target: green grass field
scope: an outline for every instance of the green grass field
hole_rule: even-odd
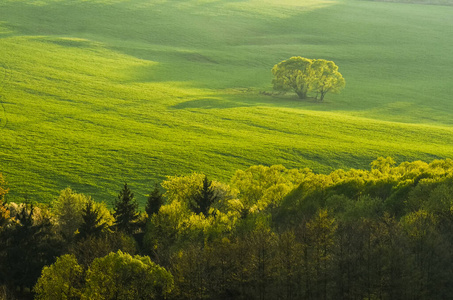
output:
[[[142,204],[154,184],[168,175],[186,174],[195,171],[204,172],[213,178],[228,181],[235,170],[258,164],[282,164],[289,168],[309,167],[319,172],[327,172],[336,168],[368,168],[369,163],[378,156],[393,156],[397,161],[451,157],[453,153],[453,34],[453,7],[446,6],[342,0],[338,1],[254,0],[52,0],[3,0],[0,4],[0,171],[9,181],[11,201],[31,200],[49,203],[67,185],[98,200],[112,201],[124,182],[128,182]],[[324,103],[298,100],[294,95],[266,96],[261,91],[271,92],[271,69],[275,63],[296,55],[334,60],[348,83],[340,95],[327,95]]]

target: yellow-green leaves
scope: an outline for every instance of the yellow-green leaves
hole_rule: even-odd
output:
[[[80,299],[82,291],[81,283],[83,276],[83,269],[78,263],[74,255],[64,255],[59,257],[53,265],[44,267],[41,276],[37,282],[36,286],[34,288],[36,295],[36,299],[41,300],[53,300]]]
[[[338,93],[345,85],[345,81],[342,75],[338,71],[338,67],[333,61],[329,61],[322,59],[314,59],[310,67],[309,82],[309,90],[317,93],[315,97],[320,96],[319,100],[323,101],[325,94],[328,92]]]
[[[300,57],[292,57],[289,59],[281,62],[273,67],[272,71],[274,78],[272,82],[275,90],[286,91],[293,90],[301,99],[306,98],[309,87],[310,65],[312,64],[312,60],[306,58]]]
[[[82,210],[84,206],[89,199],[86,195],[76,193],[69,188],[65,188],[67,189],[61,191],[60,196],[56,200],[52,202],[52,212],[53,212],[60,231],[66,238],[72,238],[76,232],[82,222]]]
[[[309,169],[300,170],[294,169],[290,170],[280,165],[276,165],[269,167],[261,166],[253,166],[244,171],[238,170],[233,177],[231,181],[233,185],[239,190],[239,196],[241,203],[236,202],[231,202],[236,207],[245,206],[252,210],[262,210],[269,206],[278,206],[282,200],[288,193],[299,185],[310,171]]]
[[[71,188],[67,188],[62,190],[59,197],[52,202],[52,212],[54,215],[57,226],[61,233],[67,238],[71,238],[76,234],[77,230],[83,221],[82,216],[82,211],[88,201],[92,201],[90,196],[88,196],[74,192]],[[95,202],[94,205],[94,209],[98,210],[99,214],[102,218],[102,222],[109,226],[113,225],[114,219],[104,202],[99,203]]]
[[[106,299],[120,299],[124,300],[133,299],[159,299],[171,292],[173,285],[173,277],[167,270],[151,261],[149,257],[137,255],[133,257],[129,254],[119,251],[115,253],[113,252],[102,258],[96,258],[85,273],[82,267],[78,263],[74,255],[64,255],[58,258],[54,264],[43,269],[42,274],[37,283],[34,289],[37,295],[36,298],[41,300],[76,299],[97,300]]]
[[[171,274],[162,267],[152,262],[149,257],[133,256],[119,251],[116,253],[111,253],[105,257],[96,259],[92,263],[86,275],[86,287],[84,299],[159,299],[170,292],[173,286],[173,278]]]
[[[338,71],[338,67],[333,61],[329,61],[322,59],[309,59],[297,56],[281,62],[273,67],[272,71],[274,78],[272,82],[275,90],[284,91],[284,92],[292,90],[302,99],[307,98],[307,92],[315,92],[315,100],[320,96],[319,101],[323,101],[325,94],[329,92],[338,93],[345,85],[345,81],[342,75]]]

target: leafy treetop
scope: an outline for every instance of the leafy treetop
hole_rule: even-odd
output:
[[[320,96],[319,101],[323,101],[326,93],[331,92],[338,93],[345,87],[345,81],[342,75],[338,71],[338,66],[332,61],[321,59],[309,59],[298,56],[281,62],[275,65],[272,70],[274,77],[272,82],[275,90],[279,90],[284,92],[289,91],[293,91],[298,95],[300,99],[306,99],[308,92],[316,92],[316,97]]]

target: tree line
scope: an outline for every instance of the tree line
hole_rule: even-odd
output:
[[[453,160],[447,159],[427,163],[419,161],[396,164],[393,159],[381,157],[371,163],[370,170],[337,170],[327,174],[317,174],[308,169],[287,169],[282,166],[255,166],[236,172],[228,184],[209,179],[205,174],[195,173],[185,176],[170,176],[150,191],[144,212],[140,212],[130,187],[126,184],[121,189],[111,211],[104,203],[96,203],[88,196],[66,189],[49,206],[41,204],[18,204],[4,200],[8,190],[0,175],[0,243],[0,294],[7,300],[26,296],[42,299],[444,299],[453,294]]]

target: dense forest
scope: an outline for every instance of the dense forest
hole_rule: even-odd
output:
[[[151,187],[146,207],[140,212],[133,193],[133,187],[119,183],[118,196],[111,207],[67,188],[49,205],[28,202],[20,204],[9,198],[7,180],[0,175],[0,299],[167,299],[445,299],[453,294],[453,159],[437,160],[427,163],[419,161],[396,164],[393,159],[381,157],[371,163],[370,170],[337,170],[327,174],[317,174],[308,169],[287,169],[282,166],[253,166],[246,170],[238,170],[228,183],[219,182],[198,173],[182,176],[169,176],[159,185]]]

